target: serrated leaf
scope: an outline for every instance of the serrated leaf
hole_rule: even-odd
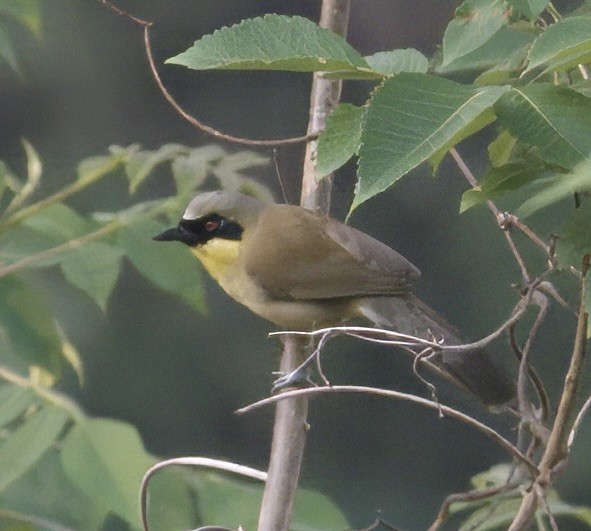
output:
[[[506,87],[490,87],[476,90],[445,79],[423,74],[402,73],[384,82],[374,91],[367,107],[362,133],[356,195],[353,202],[352,209],[376,194],[382,192],[415,167],[432,157],[437,161],[447,149],[463,138],[490,122],[494,117],[490,111],[491,107],[507,89]]]
[[[164,162],[172,160],[179,155],[187,153],[188,147],[178,144],[165,144],[158,149],[153,151],[138,151],[130,155],[125,167],[126,174],[128,178],[130,193],[134,193],[140,185],[150,174],[156,166]]]
[[[30,407],[36,402],[36,395],[34,391],[29,388],[18,386],[14,384],[3,384],[0,388],[0,426],[4,426],[20,416]]]
[[[49,405],[45,405],[37,411],[24,420],[20,426],[10,433],[0,446],[0,469],[2,473],[0,477],[0,492],[4,490],[13,482],[25,474],[41,457],[46,450],[54,443],[64,427],[68,419],[68,415],[62,410]]]
[[[90,242],[67,253],[61,261],[61,269],[66,279],[89,295],[102,310],[106,310],[107,300],[115,285],[119,274],[120,262],[123,255],[123,250],[101,242]]]
[[[178,296],[199,312],[205,311],[201,272],[198,262],[186,246],[170,244],[163,247],[162,243],[153,241],[152,238],[167,228],[163,225],[153,220],[144,220],[140,223],[134,223],[118,232],[118,243],[125,251],[130,261],[142,275],[155,285]]]
[[[343,102],[335,108],[327,118],[326,128],[320,135],[318,139],[316,170],[317,178],[325,177],[344,165],[348,160],[358,152],[361,139],[361,125],[365,111],[365,107],[358,107]]]
[[[54,374],[58,374],[61,360],[61,341],[51,312],[41,297],[20,280],[12,276],[0,277],[0,334],[7,342],[11,352],[17,356],[23,365],[39,365]]]
[[[138,527],[139,509],[138,489],[144,473],[154,462],[153,458],[145,451],[138,433],[134,427],[123,422],[105,419],[94,419],[86,418],[74,426],[62,443],[61,457],[64,469],[69,478],[99,507],[103,507],[121,517],[134,527]]]
[[[213,34],[204,36],[186,51],[165,61],[168,64],[179,64],[195,70],[221,69],[244,70],[281,70],[305,72],[322,71],[355,71],[359,69],[370,69],[364,58],[341,37],[303,17],[269,14],[262,17],[244,20],[238,24],[217,30]]]
[[[521,14],[527,18],[531,21],[535,21],[544,10],[548,4],[548,0],[507,0],[507,3],[513,7],[517,12]]]
[[[0,14],[8,15],[14,18],[22,25],[26,27],[36,35],[39,36],[41,28],[41,14],[38,0],[3,0],[0,3]]]
[[[429,59],[416,49],[410,48],[408,49],[400,49],[389,51],[378,52],[370,56],[366,56],[365,59],[370,66],[374,71],[387,76],[396,74],[402,72],[407,72],[426,73],[429,66]]]
[[[521,141],[535,147],[537,155],[544,160],[570,170],[591,152],[591,100],[568,88],[547,84],[533,84],[527,86],[514,88],[498,100],[494,108],[499,121],[510,133]]]
[[[449,64],[479,48],[492,38],[495,33],[506,24],[507,16],[506,9],[503,0],[467,0],[457,9],[455,18],[448,24],[443,37],[443,57],[441,68],[445,68]]]
[[[573,171],[567,174],[558,175],[553,178],[550,183],[528,199],[517,209],[517,216],[526,217],[542,208],[559,201],[577,192],[584,190],[588,190],[591,186],[591,157],[584,161],[575,167]]]
[[[591,17],[581,16],[563,19],[549,26],[533,43],[529,55],[529,63],[524,75],[536,70],[538,77],[548,72],[557,71],[563,71],[575,67],[579,64],[585,64],[591,62]]]

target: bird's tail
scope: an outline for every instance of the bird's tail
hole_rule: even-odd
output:
[[[374,297],[362,299],[359,304],[360,313],[378,327],[426,339],[439,341],[446,345],[458,345],[463,343],[455,329],[430,307],[413,295],[402,297]],[[428,362],[433,370],[474,394],[486,405],[503,405],[515,397],[515,386],[505,371],[498,367],[485,350],[456,352],[448,351],[438,352],[429,358]]]

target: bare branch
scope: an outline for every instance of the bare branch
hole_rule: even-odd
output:
[[[526,467],[535,478],[539,473],[538,467],[515,446],[493,429],[468,415],[452,408],[418,396],[391,390],[360,386],[332,386],[330,387],[319,387],[293,390],[287,391],[281,394],[269,397],[237,410],[236,414],[244,414],[260,407],[276,403],[286,399],[301,396],[309,396],[318,394],[343,392],[368,394],[412,402],[427,408],[442,412],[446,416],[459,420],[475,428],[483,433],[494,442],[503,448]]]

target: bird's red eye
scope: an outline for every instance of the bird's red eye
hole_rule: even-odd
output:
[[[220,223],[221,222],[217,221],[210,220],[205,223],[205,229],[209,232],[216,230],[219,227]]]

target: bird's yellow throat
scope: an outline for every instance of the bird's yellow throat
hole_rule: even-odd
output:
[[[218,282],[224,277],[229,267],[234,265],[238,257],[241,242],[237,240],[231,240],[215,238],[202,245],[192,248],[192,252],[201,262],[210,275]]]

